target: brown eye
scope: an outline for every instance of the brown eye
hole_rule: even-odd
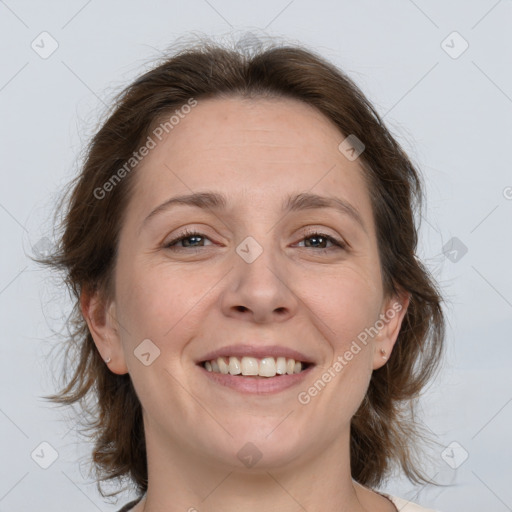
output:
[[[339,249],[343,249],[347,246],[345,243],[329,235],[323,233],[317,232],[309,233],[301,240],[312,240],[306,248],[317,248],[321,252]],[[322,246],[328,243],[332,243],[331,247]]]

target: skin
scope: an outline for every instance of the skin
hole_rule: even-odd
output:
[[[231,98],[202,100],[143,161],[137,172],[137,184],[122,227],[115,273],[115,295],[108,303],[100,295],[82,296],[81,305],[98,350],[104,358],[111,357],[110,370],[119,375],[129,372],[142,405],[148,458],[149,483],[146,498],[134,510],[138,512],[185,511],[193,507],[200,511],[296,511],[303,507],[310,512],[325,510],[354,512],[396,510],[389,500],[351,480],[349,456],[349,425],[366,392],[372,372],[386,363],[379,349],[390,355],[409,302],[409,296],[384,297],[371,204],[359,161],[349,161],[337,148],[345,136],[325,117],[310,106],[291,99],[250,99]],[[244,337],[284,345],[314,356],[317,363],[305,383],[273,395],[245,395],[211,382],[194,363],[211,350],[241,341]],[[396,304],[402,307],[307,406],[299,403],[296,395],[311,386],[350,346],[357,336]],[[343,198],[359,211],[367,231],[350,218],[331,209],[307,210],[282,214],[281,204],[286,195],[303,192]],[[158,215],[141,228],[142,221],[157,206],[173,196],[208,190],[225,193],[229,202],[226,212],[181,206]],[[249,264],[234,250],[249,235],[263,247],[262,255]],[[151,339],[161,354],[147,367],[133,353],[143,339]],[[312,227],[349,244],[347,249],[319,250],[333,244],[312,240],[303,228]],[[253,443],[263,456],[251,469],[244,466],[236,454],[247,442]],[[178,242],[179,252],[163,246],[187,229],[198,230],[205,238],[184,240],[198,250]]]

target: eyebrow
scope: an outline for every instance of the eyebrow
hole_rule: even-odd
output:
[[[367,234],[367,229],[361,216],[357,209],[345,200],[339,198],[307,193],[301,193],[288,196],[284,202],[282,208],[283,213],[313,209],[332,208],[356,221]],[[221,193],[206,191],[173,197],[158,206],[146,217],[142,223],[139,232],[149,220],[162,212],[167,211],[173,207],[183,205],[209,210],[209,209],[218,211],[227,209],[228,202],[226,196]]]

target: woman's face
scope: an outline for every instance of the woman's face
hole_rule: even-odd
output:
[[[312,457],[348,438],[350,421],[363,399],[373,370],[385,364],[380,348],[390,355],[407,303],[384,297],[371,204],[358,159],[351,161],[337,148],[345,138],[321,113],[293,99],[202,99],[149,153],[136,171],[136,184],[121,230],[115,277],[115,297],[108,310],[119,323],[119,330],[107,319],[109,345],[101,349],[114,360],[108,367],[117,374],[129,372],[142,405],[148,442],[173,455],[178,449],[214,464],[243,467],[251,457],[261,467],[281,466]],[[273,373],[272,361],[282,367],[277,357],[303,359],[310,364],[304,373],[271,377],[230,375],[208,371],[202,363],[223,349],[224,356],[259,356],[256,362]],[[150,213],[174,197],[202,193],[214,194],[225,198],[225,205],[204,202],[204,207],[178,202]],[[293,199],[299,194],[343,201],[345,207],[322,206],[319,198]],[[199,234],[173,243],[187,231]],[[274,359],[261,363],[262,358],[273,355]],[[245,359],[249,369],[255,360]]]

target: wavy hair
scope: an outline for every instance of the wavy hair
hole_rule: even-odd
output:
[[[344,136],[355,135],[366,147],[359,160],[371,200],[385,294],[389,295],[404,290],[410,294],[410,302],[393,350],[386,364],[373,372],[366,395],[351,422],[350,450],[352,478],[363,485],[378,486],[387,478],[394,467],[400,468],[411,481],[421,483],[429,481],[423,472],[415,449],[425,437],[415,414],[415,406],[420,393],[438,370],[444,348],[445,322],[441,306],[442,298],[432,277],[416,256],[419,222],[415,217],[422,205],[423,186],[420,174],[363,93],[345,73],[313,51],[296,44],[281,45],[271,44],[255,49],[229,47],[208,41],[192,44],[159,61],[116,96],[107,117],[86,148],[86,157],[78,175],[70,182],[58,206],[63,213],[55,250],[45,258],[33,259],[62,273],[73,300],[73,309],[67,325],[64,387],[59,392],[45,397],[60,404],[78,404],[85,409],[87,400],[92,401],[91,414],[80,418],[94,444],[92,459],[102,496],[101,482],[125,477],[134,482],[140,495],[148,489],[146,449],[141,407],[129,374],[119,375],[112,373],[102,360],[80,310],[81,293],[98,291],[105,300],[111,297],[119,234],[126,208],[132,194],[136,164],[100,201],[97,191],[115,175],[144,143],[154,127],[191,100],[220,97],[282,97],[296,99],[312,106],[333,122]]]

